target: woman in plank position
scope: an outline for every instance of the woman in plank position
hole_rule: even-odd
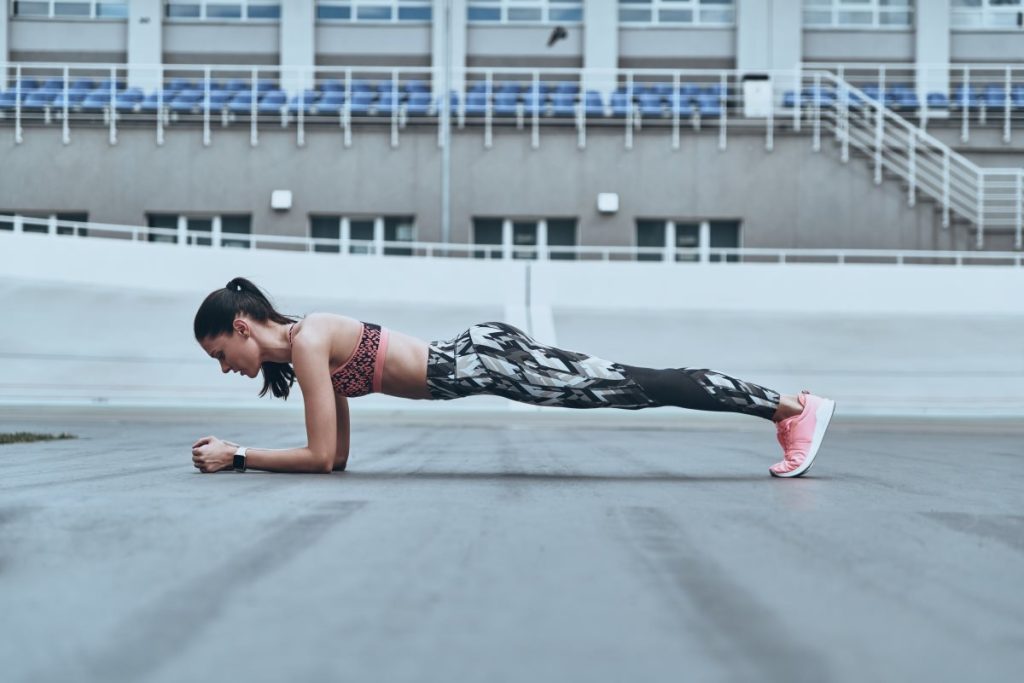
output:
[[[278,450],[248,448],[207,435],[192,446],[194,466],[205,473],[234,468],[323,473],[345,469],[349,453],[349,413],[347,399],[375,392],[411,399],[446,400],[487,393],[534,405],[576,408],[615,408],[631,410],[670,405],[697,410],[738,412],[775,422],[784,459],[768,468],[773,477],[798,477],[812,465],[834,411],[835,402],[806,391],[790,396],[707,369],[635,367],[540,344],[515,327],[503,322],[477,323],[449,340],[427,342],[377,325],[330,313],[314,313],[298,320],[280,314],[257,286],[240,276],[207,296],[195,316],[194,335],[201,347],[220,364],[222,372],[237,372],[254,379],[262,369],[265,392],[285,399],[297,379],[304,399],[308,445]]]

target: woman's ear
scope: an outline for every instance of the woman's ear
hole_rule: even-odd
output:
[[[248,323],[244,319],[238,318],[233,322],[233,327],[236,332],[244,338],[248,338],[251,334],[251,330]]]

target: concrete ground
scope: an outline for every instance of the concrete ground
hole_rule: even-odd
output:
[[[699,420],[686,410],[658,420],[618,411],[453,411],[407,415],[367,414],[354,423],[350,471],[328,475],[199,473],[190,466],[191,441],[210,433],[253,446],[280,448],[305,444],[302,417],[289,413],[2,408],[0,431],[74,432],[76,440],[0,446],[0,656],[5,681],[557,681],[1017,681],[1024,662],[1024,460],[1019,421],[919,421],[843,418],[841,405],[817,462],[805,479],[775,480],[766,471],[780,454],[771,423],[737,414]]]

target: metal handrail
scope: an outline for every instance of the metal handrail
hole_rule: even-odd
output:
[[[927,265],[990,265],[1024,267],[1024,252],[851,249],[792,249],[737,247],[680,248],[619,246],[532,246],[405,241],[347,240],[348,252],[342,250],[342,240],[276,235],[220,233],[218,244],[211,232],[25,217],[12,215],[0,215],[0,224],[13,224],[15,233],[25,233],[24,226],[45,227],[47,232],[36,235],[42,239],[116,239],[137,243],[190,248],[234,248],[224,242],[248,243],[249,248],[282,250],[279,247],[302,247],[286,251],[331,255],[316,247],[328,248],[343,258],[385,257],[404,258],[473,258],[482,255],[494,260],[516,260],[523,257],[544,260],[566,256],[565,261],[630,261],[677,264],[727,264],[731,263],[786,264],[803,263]],[[175,239],[174,243],[148,241],[151,235]],[[71,228],[71,235],[58,234],[57,228]],[[8,230],[0,230],[0,239],[13,233]],[[195,244],[198,239],[209,241],[208,245]],[[193,241],[177,241],[183,234]]]

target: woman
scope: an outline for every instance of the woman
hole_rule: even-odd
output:
[[[262,369],[264,382],[260,397],[268,391],[286,400],[296,379],[303,393],[308,443],[305,447],[276,450],[249,448],[211,436],[200,438],[192,447],[194,465],[202,472],[247,468],[296,472],[328,472],[345,469],[349,453],[349,414],[347,398],[378,392],[411,399],[448,400],[471,395],[491,394],[530,404],[579,408],[609,407],[632,410],[669,405],[698,410],[739,412],[775,421],[785,458],[768,469],[774,477],[796,477],[809,470],[834,412],[834,401],[805,392],[795,396],[781,396],[777,392],[706,369],[653,369],[626,365],[539,344],[514,326],[499,322],[477,323],[450,340],[427,342],[380,326],[333,314],[316,313],[299,320],[281,315],[254,283],[239,276],[206,297],[194,320],[195,338],[208,354],[220,363],[222,372],[236,372],[255,378]]]

